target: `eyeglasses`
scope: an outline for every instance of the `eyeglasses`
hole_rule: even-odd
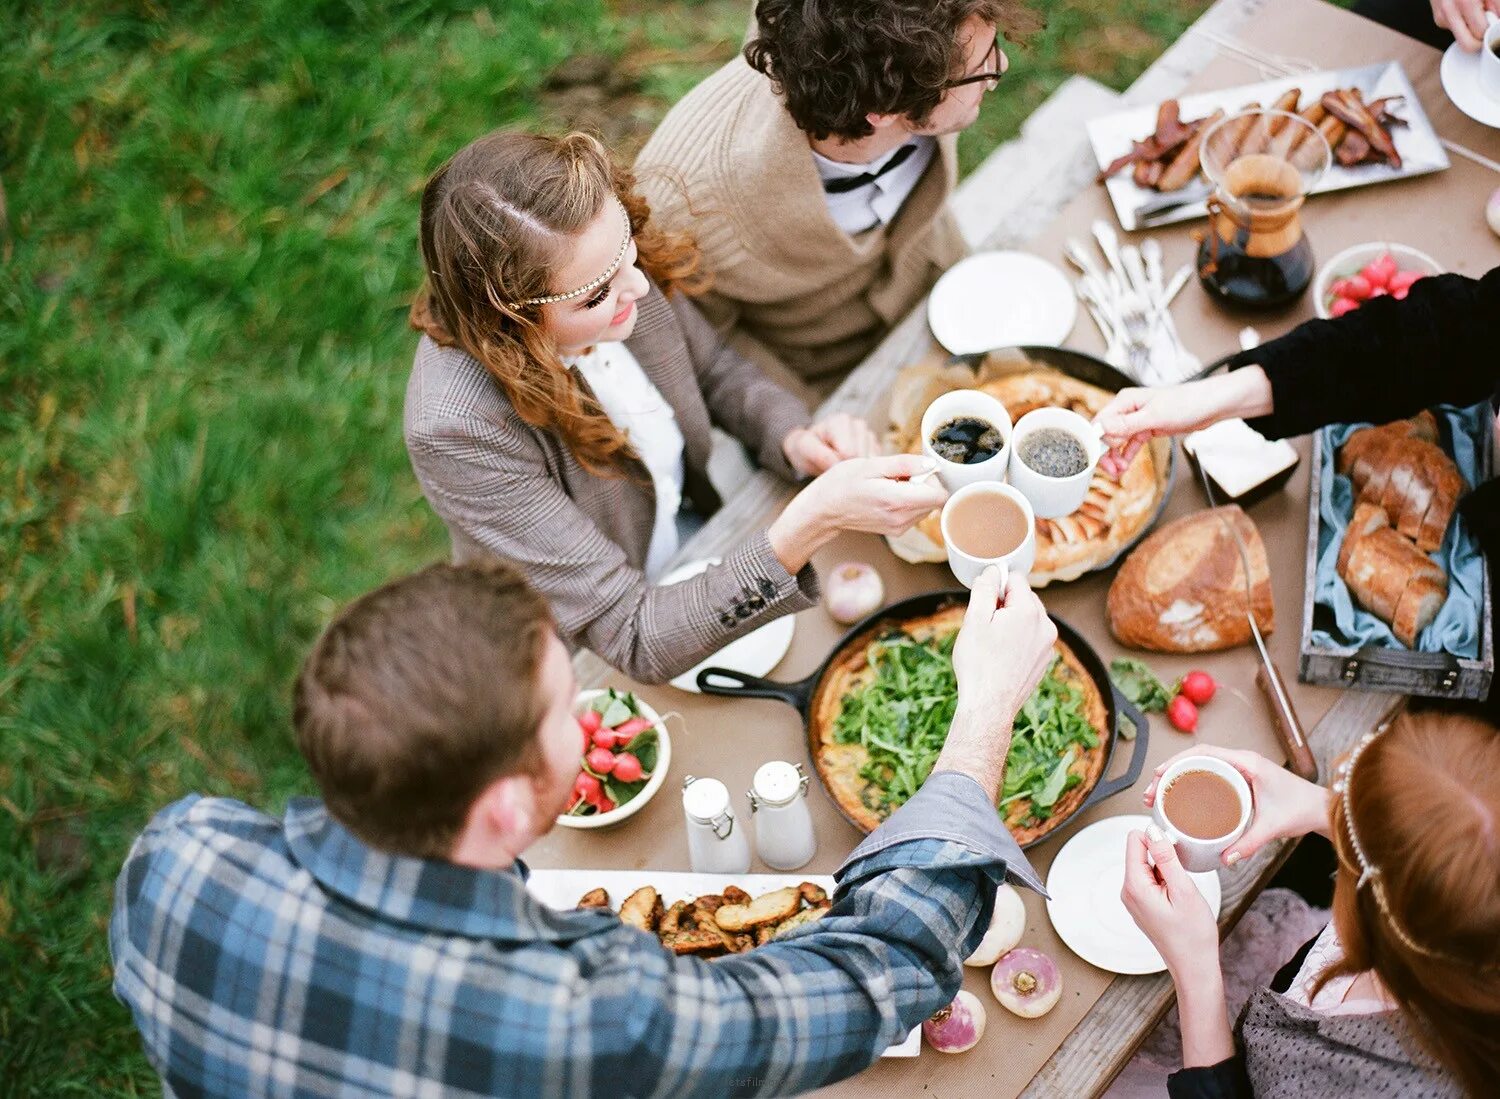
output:
[[[997,34],[985,59],[989,64],[989,71],[984,71],[951,80],[945,83],[944,87],[949,90],[978,83],[986,84],[986,90],[993,90],[1004,75],[1008,66],[1003,60],[1004,56],[1000,48]]]

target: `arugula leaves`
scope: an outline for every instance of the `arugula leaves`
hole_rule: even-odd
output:
[[[873,642],[866,652],[874,680],[846,696],[832,733],[836,743],[863,745],[870,757],[859,774],[881,789],[879,809],[889,813],[910,798],[929,775],[944,744],[957,704],[957,684],[951,661],[956,634],[923,642],[898,630]],[[1024,798],[1030,800],[1025,826],[1046,819],[1062,794],[1083,780],[1068,769],[1079,755],[1079,746],[1094,748],[1100,740],[1084,714],[1082,692],[1064,679],[1056,661],[1016,717],[999,808]]]
[[[1163,712],[1177,692],[1177,687],[1168,688],[1143,661],[1125,658],[1111,660],[1110,669],[1111,678],[1128,699],[1144,712]]]

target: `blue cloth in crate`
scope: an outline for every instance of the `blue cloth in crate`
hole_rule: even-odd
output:
[[[1321,484],[1316,603],[1334,616],[1333,629],[1314,628],[1309,632],[1313,645],[1325,648],[1358,648],[1369,646],[1405,649],[1383,621],[1358,606],[1336,571],[1337,556],[1353,509],[1353,487],[1349,477],[1336,473],[1336,456],[1350,433],[1368,424],[1342,424],[1322,428],[1321,443],[1325,457],[1319,473]],[[1434,622],[1416,638],[1418,652],[1447,652],[1463,658],[1479,659],[1484,566],[1480,548],[1457,514],[1434,558],[1446,567],[1449,577],[1449,596]],[[1458,468],[1471,489],[1483,479],[1493,414],[1489,401],[1465,409],[1442,406],[1433,409]]]

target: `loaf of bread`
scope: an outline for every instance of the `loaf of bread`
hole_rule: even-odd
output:
[[[1401,644],[1414,648],[1417,636],[1435,619],[1447,597],[1448,579],[1444,569],[1391,525],[1388,513],[1378,505],[1360,501],[1356,507],[1339,552],[1336,568],[1356,602],[1388,624]]]
[[[1265,548],[1255,525],[1239,507],[1232,505],[1193,514],[1162,527],[1142,542],[1125,561],[1110,588],[1107,603],[1110,630],[1123,645],[1160,652],[1199,652],[1220,650],[1248,643],[1251,639],[1246,600],[1247,590],[1242,556],[1228,525],[1232,522],[1246,548],[1250,569],[1251,602],[1260,631],[1268,636],[1274,628],[1274,607]]]
[[[1454,462],[1438,444],[1437,422],[1429,411],[1417,417],[1352,432],[1339,452],[1338,469],[1352,479],[1357,501],[1382,507],[1396,531],[1412,541],[1424,554],[1439,548],[1466,485]]]

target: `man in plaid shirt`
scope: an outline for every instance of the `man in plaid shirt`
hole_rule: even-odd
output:
[[[160,812],[134,846],[118,880],[110,937],[117,994],[131,1009],[168,1096],[701,1096],[793,1094],[855,1074],[957,993],[962,965],[988,924],[995,886],[1006,877],[1041,888],[994,809],[1014,715],[1049,664],[1055,632],[1034,594],[1014,583],[1000,601],[993,569],[977,585],[954,656],[961,697],[945,748],[924,789],[854,850],[839,871],[836,901],[825,918],[751,952],[710,962],[673,953],[605,910],[551,911],[528,896],[520,855],[569,803],[579,755],[572,668],[543,601],[508,567],[436,566],[372,592],[345,610],[318,641],[297,682],[296,733],[324,800],[294,800],[280,820],[228,799],[189,797]]]

